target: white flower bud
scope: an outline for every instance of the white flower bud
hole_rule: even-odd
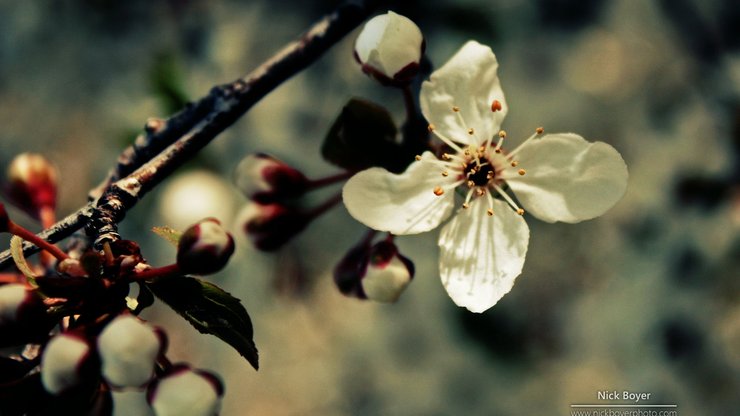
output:
[[[13,323],[17,321],[20,309],[29,296],[29,290],[25,285],[12,283],[0,286],[0,325]]]
[[[8,166],[7,177],[9,182],[7,191],[10,199],[29,214],[38,219],[42,208],[49,208],[54,209],[56,205],[57,183],[57,170],[51,162],[40,154],[28,153],[23,153],[16,156]]]
[[[412,262],[408,259],[400,254],[396,246],[389,242],[382,242],[375,245],[371,253],[365,276],[361,280],[362,288],[367,298],[375,301],[389,303],[397,301],[401,294],[412,280],[414,273],[414,267]]]
[[[178,244],[177,264],[183,272],[197,274],[209,274],[217,272],[225,266],[235,249],[233,237],[228,232],[224,230],[219,221],[213,218],[208,218],[188,228],[181,237]]]
[[[119,387],[140,387],[144,385],[152,378],[155,362],[158,355],[164,350],[165,342],[164,334],[131,315],[121,315],[109,323],[102,331],[97,341],[98,349],[102,364],[102,375],[111,385]]]
[[[385,85],[403,85],[407,83],[417,74],[424,47],[424,38],[418,26],[408,18],[389,11],[388,13],[374,17],[366,23],[355,43],[355,57],[362,66],[362,71],[372,76]]]
[[[195,370],[185,367],[180,367],[150,385],[148,393],[148,399],[157,416],[213,416],[219,413],[221,406],[221,398],[223,394],[223,385],[218,377],[211,373],[200,370]]]
[[[0,347],[25,344],[31,342],[40,342],[46,339],[53,322],[46,314],[46,307],[38,293],[34,290],[18,283],[0,285]]]
[[[82,377],[82,370],[86,361],[90,359],[91,355],[91,349],[89,345],[85,340],[74,334],[63,333],[57,335],[51,339],[44,350],[41,361],[41,380],[45,389],[52,394],[57,395],[66,391],[80,384]]]
[[[263,203],[269,203],[283,199],[297,197],[303,194],[307,189],[308,180],[302,173],[283,162],[269,155],[259,153],[246,156],[239,164],[235,171],[235,184],[244,194],[248,198]]]

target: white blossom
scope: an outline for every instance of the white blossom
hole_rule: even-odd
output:
[[[46,390],[55,395],[59,394],[79,384],[82,378],[81,371],[82,365],[85,360],[90,358],[90,346],[86,341],[75,335],[63,333],[57,335],[50,340],[43,353],[41,363],[41,381]]]
[[[628,169],[615,148],[603,142],[589,142],[574,133],[545,134],[541,128],[510,152],[502,146],[507,134],[499,128],[508,109],[497,75],[497,59],[489,47],[470,40],[422,85],[420,100],[422,112],[430,123],[429,129],[445,146],[446,151],[423,153],[401,174],[393,174],[382,168],[373,168],[360,172],[349,180],[343,190],[344,202],[351,215],[369,227],[399,235],[420,233],[436,228],[456,210],[455,194],[459,193],[463,201],[453,219],[443,227],[439,238],[441,279],[448,293],[455,303],[474,312],[483,312],[498,302],[512,287],[523,266],[529,239],[529,230],[523,218],[525,210],[543,221],[574,223],[600,216],[620,200],[626,189]]]
[[[154,328],[142,322],[136,317],[129,315],[121,315],[109,323],[102,331],[97,342],[98,349],[102,364],[102,375],[112,385],[118,387],[140,387],[146,384],[153,376],[155,362],[157,357],[163,349],[163,340],[157,333]]]
[[[194,370],[187,368],[182,368],[158,380],[150,387],[149,400],[154,411],[157,416],[214,416],[219,413],[221,405],[221,398],[223,394],[223,387],[220,380],[213,374],[200,370]]]

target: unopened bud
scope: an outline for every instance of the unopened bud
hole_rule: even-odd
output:
[[[8,167],[7,174],[7,193],[12,202],[35,218],[39,220],[43,208],[54,210],[56,206],[57,186],[57,170],[50,161],[40,154],[28,153],[22,153],[14,158]]]
[[[343,294],[364,299],[369,299],[380,302],[391,303],[396,301],[411,281],[414,274],[414,265],[409,259],[399,253],[397,248],[392,242],[383,241],[371,246],[358,246],[349,251],[334,270],[335,283]]]
[[[63,333],[53,337],[46,346],[43,353],[41,363],[41,381],[46,390],[52,394],[57,395],[70,390],[81,383],[85,370],[89,369],[92,356],[90,346],[87,341],[77,334]]]
[[[37,291],[19,283],[11,283],[0,286],[0,347],[25,344],[25,343],[42,341],[48,334],[54,322],[46,314],[46,307]]]
[[[213,218],[208,218],[188,228],[182,235],[178,244],[177,262],[179,269],[186,273],[199,274],[209,274],[217,272],[225,266],[235,249],[233,237],[222,227],[219,221]]]
[[[242,211],[239,216],[244,232],[257,249],[271,251],[278,249],[303,230],[311,220],[310,216],[281,204],[262,204],[255,202],[250,202]]]
[[[166,337],[162,331],[148,325],[131,315],[122,315],[117,317],[106,326],[100,334],[97,344],[102,364],[102,374],[109,384],[119,387],[140,387],[144,385],[152,378],[156,359],[166,349]]]
[[[300,196],[308,190],[308,179],[301,172],[281,161],[269,155],[259,153],[246,156],[238,165],[235,172],[235,184],[244,194],[249,199],[262,203],[269,203]]]
[[[223,383],[217,375],[203,370],[191,369],[186,366],[175,366],[169,373],[151,383],[147,392],[147,399],[157,416],[209,416],[218,414],[221,407],[221,401],[224,391]]]
[[[362,65],[363,72],[375,78],[384,85],[404,86],[418,73],[420,63],[424,48],[424,38],[418,26],[408,18],[389,11],[388,13],[374,17],[367,22],[356,40],[354,52],[356,60]]]

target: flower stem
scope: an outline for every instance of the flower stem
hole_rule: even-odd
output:
[[[415,120],[417,116],[416,107],[412,91],[410,85],[405,85],[402,89],[406,111],[406,117],[408,122],[412,122],[412,120]]]
[[[161,267],[156,268],[152,268],[135,274],[133,279],[139,281],[145,280],[149,280],[154,278],[169,277],[178,275],[183,274],[176,262],[173,264]]]
[[[311,219],[314,219],[322,215],[342,201],[342,193],[340,192],[334,196],[330,198],[315,208],[311,209],[306,212],[306,216]]]
[[[48,252],[60,261],[67,259],[69,256],[57,247],[40,238],[35,234],[20,226],[11,221],[8,221],[8,231],[12,234],[17,236],[31,243]]]

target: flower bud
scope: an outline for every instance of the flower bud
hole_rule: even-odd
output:
[[[408,285],[413,277],[414,273],[414,265],[409,259],[399,253],[397,248],[392,242],[382,241],[371,247],[367,245],[360,245],[350,250],[340,262],[334,270],[334,279],[340,291],[345,295],[387,303],[395,302]]]
[[[90,368],[92,353],[89,343],[74,333],[62,333],[53,337],[45,347],[41,361],[41,380],[45,389],[53,395],[57,395],[67,391],[79,385],[83,379],[83,372]]]
[[[28,153],[23,153],[16,156],[9,165],[7,172],[7,192],[11,200],[19,207],[36,219],[40,219],[41,210],[45,208],[54,210],[56,206],[57,182],[57,170],[50,161],[40,154]]]
[[[213,218],[208,218],[192,226],[185,231],[180,238],[178,245],[177,262],[178,266],[183,272],[202,275],[215,273],[224,267],[233,253],[235,248],[233,238],[228,232],[224,230],[219,221]]]
[[[300,196],[308,190],[308,179],[299,171],[281,161],[266,154],[259,153],[246,156],[238,165],[235,172],[235,184],[244,194],[249,199],[262,203],[269,203]]]
[[[374,17],[367,22],[356,40],[354,52],[355,58],[362,66],[363,72],[375,78],[384,85],[402,86],[409,83],[418,72],[421,59],[425,45],[422,33],[416,24],[410,19],[390,11],[388,13]]]
[[[8,346],[40,341],[46,337],[53,323],[46,315],[46,308],[41,298],[35,290],[18,283],[12,283],[0,286],[0,347]]]
[[[197,369],[191,369],[187,366],[175,366],[168,374],[152,383],[149,387],[147,394],[147,398],[157,416],[213,416],[219,413],[221,406],[221,401],[224,391],[222,382],[215,374]]]
[[[119,387],[140,387],[146,384],[152,377],[156,360],[159,354],[163,353],[166,347],[166,338],[163,332],[148,325],[131,315],[122,315],[117,317],[106,326],[100,334],[97,343],[98,349],[102,364],[102,374],[109,384]]]
[[[275,203],[271,204],[262,204],[253,201],[247,205],[239,215],[241,224],[247,236],[257,249],[271,251],[278,249],[303,230],[310,223],[311,218],[299,211],[290,208],[284,205]]]

